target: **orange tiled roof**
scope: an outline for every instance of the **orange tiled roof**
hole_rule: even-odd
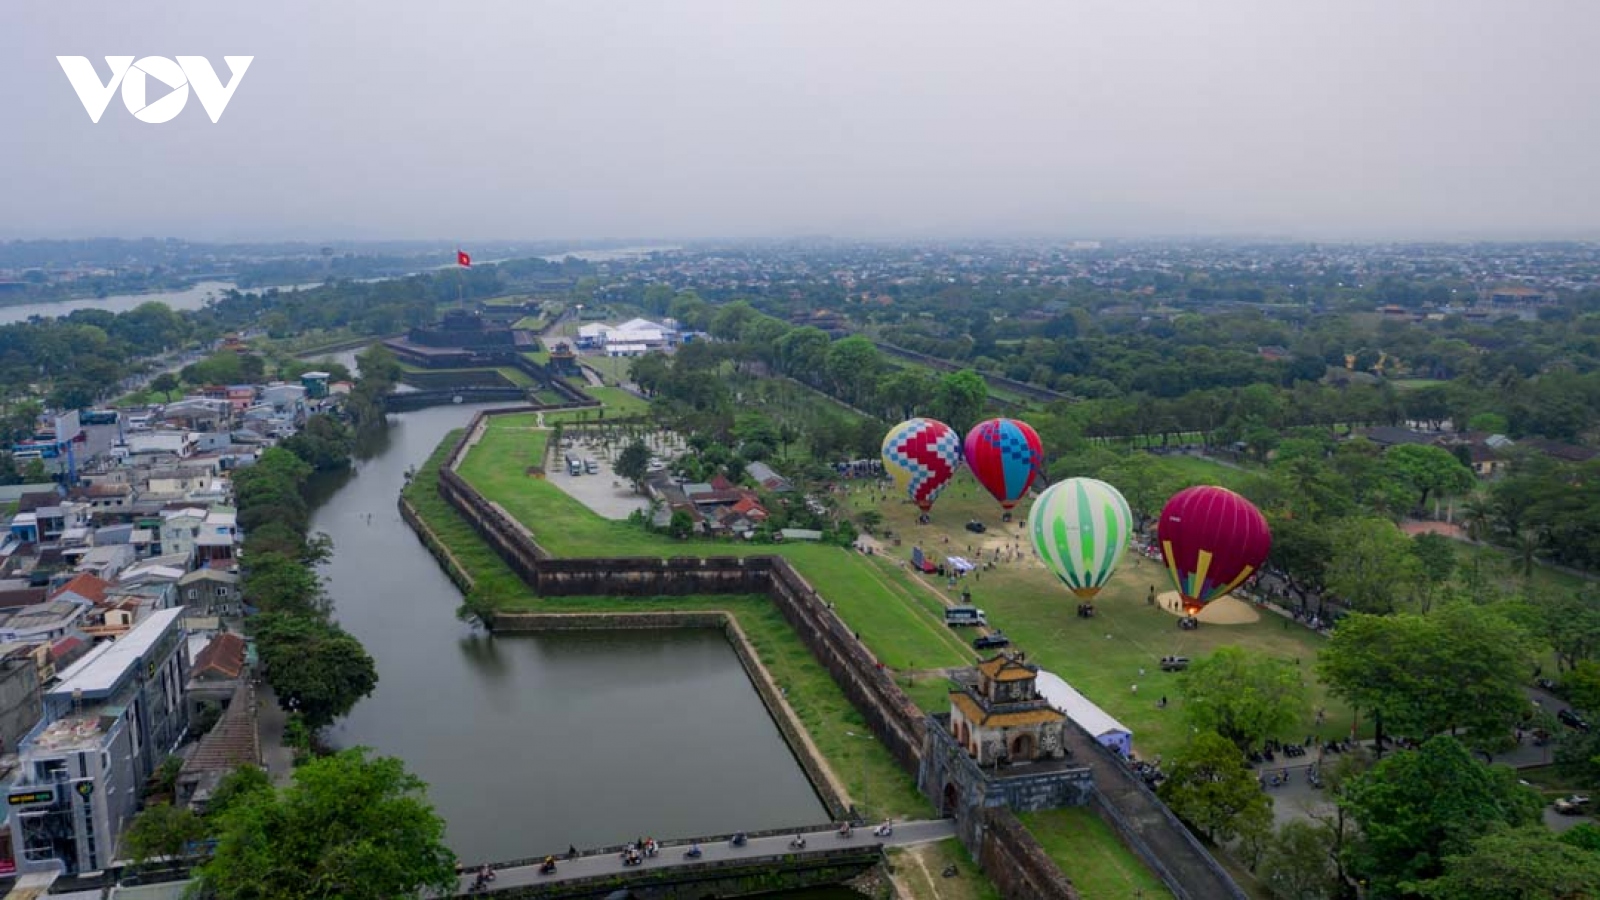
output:
[[[105,602],[107,589],[111,586],[110,583],[90,573],[82,573],[65,583],[52,595],[52,599],[70,591],[96,604]]]
[[[1056,709],[1046,708],[1012,711],[1003,710],[990,713],[986,713],[980,705],[963,691],[952,691],[951,696],[952,705],[970,722],[976,725],[987,727],[1006,727],[1030,725],[1063,720],[1067,717]]]
[[[243,671],[246,660],[246,642],[239,635],[229,632],[216,635],[194,659],[191,677],[201,677],[208,674],[214,674],[226,679],[237,678]]]
[[[1002,654],[979,664],[978,670],[993,680],[1004,681],[1010,681],[1031,679],[1037,677],[1037,668]]]

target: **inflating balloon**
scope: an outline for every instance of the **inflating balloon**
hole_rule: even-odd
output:
[[[882,443],[882,458],[886,469],[896,483],[924,513],[928,512],[944,487],[949,483],[961,461],[961,450],[957,434],[946,423],[926,418],[914,418],[892,427]]]
[[[1123,495],[1114,487],[1100,480],[1080,477],[1067,479],[1046,489],[1034,503],[1030,512],[1028,525],[1034,549],[1044,563],[1079,599],[1092,599],[1110,579],[1129,544],[1133,528],[1131,511]]]
[[[1025,422],[1007,418],[995,418],[980,423],[969,430],[964,443],[964,457],[975,478],[1009,512],[1026,493],[1044,468],[1042,444],[1036,431]]]
[[[1258,570],[1270,551],[1271,537],[1265,518],[1252,503],[1232,491],[1216,486],[1195,486],[1176,493],[1164,506],[1157,526],[1162,555],[1187,612],[1193,616],[1205,604],[1232,591]]]

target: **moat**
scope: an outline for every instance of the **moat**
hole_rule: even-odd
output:
[[[826,822],[825,811],[721,634],[710,630],[489,636],[454,618],[461,597],[400,518],[396,503],[407,469],[421,465],[449,430],[466,425],[477,406],[450,406],[393,416],[387,438],[349,474],[327,480],[311,526],[334,538],[335,556],[324,569],[338,620],[363,642],[378,664],[380,686],[327,736],[339,746],[365,745],[398,757],[430,785],[429,796],[448,823],[447,843],[465,860],[502,860],[565,849],[618,843],[639,836],[688,836]]]

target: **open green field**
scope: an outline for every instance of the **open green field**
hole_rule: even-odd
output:
[[[608,385],[618,384],[629,379],[629,371],[634,359],[625,357],[614,357],[595,355],[587,355],[580,358],[581,365],[592,369],[601,375]]]
[[[604,404],[608,418],[643,415],[649,412],[650,405],[649,401],[636,396],[620,388],[611,386],[599,387],[588,386],[584,388],[585,393]]]
[[[551,359],[548,350],[541,349],[534,351],[524,351],[521,355],[525,358],[539,365],[547,365]]]
[[[901,545],[872,556],[822,545],[753,545],[702,539],[675,541],[631,523],[602,519],[549,481],[527,476],[531,415],[498,417],[461,466],[460,475],[530,528],[549,552],[559,556],[728,554],[777,553],[785,556],[824,595],[885,665],[901,673],[967,665],[976,657],[967,642],[972,635],[944,627],[940,610],[946,601],[956,602],[963,586],[1032,660],[1066,679],[1134,731],[1136,750],[1147,756],[1171,752],[1186,738],[1177,686],[1182,676],[1158,672],[1157,661],[1165,654],[1199,656],[1228,644],[1286,659],[1303,668],[1308,680],[1322,637],[1267,612],[1257,623],[1234,626],[1206,625],[1195,631],[1178,630],[1176,617],[1144,602],[1149,585],[1165,591],[1168,576],[1157,564],[1131,555],[1100,597],[1098,617],[1087,621],[1075,617],[1075,601],[1035,559],[1020,528],[1027,511],[1019,507],[1014,524],[1000,525],[993,500],[965,473],[942,495],[930,525],[917,525],[914,506],[898,500],[879,501],[875,487],[859,483],[845,500],[856,508],[878,510]],[[914,544],[936,556],[1002,553],[1004,559],[991,571],[973,573],[955,587],[912,572],[905,562]],[[1302,738],[1311,730],[1330,738],[1349,734],[1352,715],[1313,684],[1314,705],[1327,707],[1327,721],[1315,730],[1309,720],[1282,737]],[[932,711],[946,708],[939,688],[922,683],[913,688],[916,699]],[[991,523],[991,531],[979,537],[961,528],[974,517]],[[1155,708],[1163,694],[1170,700],[1167,709]]]
[[[1150,900],[1172,896],[1162,883],[1122,843],[1110,827],[1086,806],[1021,814],[1019,818],[1052,858],[1071,879],[1082,897],[1097,900]]]
[[[1177,454],[1158,457],[1163,467],[1192,484],[1212,484],[1233,489],[1239,488],[1251,475],[1251,470],[1232,466],[1208,458]]]
[[[1415,390],[1429,386],[1447,384],[1447,382],[1436,379],[1422,378],[1401,378],[1397,379],[1391,379],[1387,382],[1399,390]]]
[[[874,558],[879,567],[915,581],[916,612],[933,620],[941,598],[956,603],[962,589],[970,590],[973,603],[986,610],[990,623],[1003,630],[1032,661],[1062,677],[1133,731],[1136,751],[1142,756],[1170,753],[1187,738],[1178,686],[1182,675],[1160,672],[1158,662],[1163,655],[1201,656],[1227,644],[1288,660],[1302,669],[1312,686],[1313,708],[1325,706],[1328,719],[1318,728],[1310,719],[1282,737],[1302,739],[1312,731],[1327,737],[1348,736],[1352,715],[1342,704],[1326,696],[1311,674],[1316,654],[1325,640],[1313,632],[1266,611],[1258,622],[1241,625],[1203,625],[1195,631],[1179,630],[1176,616],[1145,602],[1152,584],[1160,592],[1171,589],[1170,578],[1161,565],[1130,552],[1096,602],[1097,616],[1087,620],[1075,616],[1077,601],[1034,556],[1025,532],[1026,504],[1019,504],[1011,524],[1002,524],[994,500],[964,471],[938,500],[929,525],[916,524],[916,507],[897,499],[878,501],[878,488],[856,484],[847,500],[855,509],[876,509],[902,545]],[[913,575],[902,563],[916,545],[935,556],[958,555],[978,563],[1000,557],[993,569],[971,573],[952,587],[934,576]],[[940,703],[935,690],[919,684],[910,691],[919,703]],[[985,522],[990,529],[980,536],[962,527],[972,518]],[[1156,708],[1163,694],[1170,700],[1167,709]]]
[[[525,474],[535,444],[529,415],[497,417],[457,471],[484,495],[499,503],[534,533],[542,546],[557,556],[653,556],[781,554],[789,558],[809,581],[836,606],[844,620],[859,632],[886,665],[896,669],[956,666],[971,662],[973,652],[932,615],[917,612],[910,591],[873,566],[869,558],[839,547],[815,544],[751,545],[703,539],[678,541],[647,531],[631,522],[602,519],[554,484]]]

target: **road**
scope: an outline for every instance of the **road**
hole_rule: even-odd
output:
[[[733,848],[725,841],[701,844],[703,856],[694,863],[781,856],[793,853],[815,853],[852,845],[886,847],[906,846],[943,840],[955,836],[955,826],[952,820],[921,820],[894,824],[894,834],[886,839],[873,836],[870,827],[857,829],[851,839],[840,838],[831,829],[805,833],[808,847],[800,852],[789,847],[793,834],[753,839],[741,848]],[[688,863],[683,854],[688,845],[679,841],[663,847],[658,856],[635,867],[623,867],[617,852],[588,852],[574,860],[560,859],[557,872],[551,875],[539,875],[536,866],[498,869],[490,890],[501,890],[519,886],[635,871],[666,868]],[[467,895],[476,877],[468,873],[460,879],[460,893]]]

